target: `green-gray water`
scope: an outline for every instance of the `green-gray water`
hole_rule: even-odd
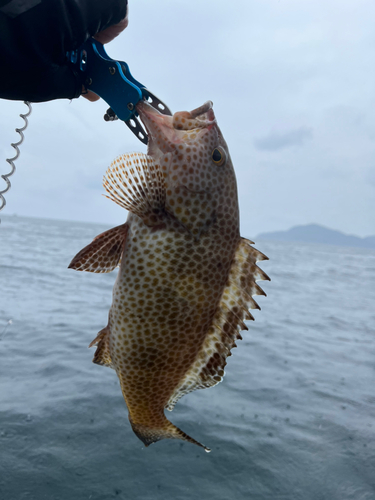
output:
[[[229,359],[224,382],[212,389],[198,391],[183,398],[168,417],[183,430],[211,448],[210,454],[188,443],[165,440],[146,449],[132,432],[115,371],[90,363],[94,352],[86,347],[106,323],[116,272],[104,276],[67,270],[70,259],[106,226],[3,216],[0,233],[0,498],[5,500],[97,500],[122,499],[141,500],[230,499],[276,500],[375,500],[375,252],[363,249],[257,241],[255,246],[271,258],[260,266],[272,277],[271,283],[261,283],[269,297],[258,299],[262,308]]]

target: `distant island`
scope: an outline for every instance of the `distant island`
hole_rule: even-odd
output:
[[[308,224],[310,225],[296,226],[286,231],[282,231],[263,233],[259,234],[255,239],[263,240],[267,240],[291,242],[299,242],[325,244],[333,245],[357,247],[368,248],[375,249],[375,236],[370,236],[363,238],[342,233],[342,232],[326,228],[317,224]]]

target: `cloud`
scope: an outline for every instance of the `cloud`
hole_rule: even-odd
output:
[[[294,146],[302,146],[305,141],[312,139],[313,134],[311,128],[307,127],[300,127],[300,128],[283,133],[271,133],[263,138],[255,139],[254,142],[255,147],[259,150],[274,151]]]

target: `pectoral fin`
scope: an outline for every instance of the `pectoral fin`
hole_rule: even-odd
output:
[[[129,153],[121,156],[114,160],[107,170],[103,180],[103,185],[108,194],[105,196],[124,208],[141,218],[146,225],[151,226],[159,224],[164,215],[166,190],[164,177],[160,166],[154,162],[153,158],[142,153]]]
[[[128,229],[127,222],[125,224],[118,226],[98,235],[93,241],[79,252],[72,260],[68,267],[75,270],[99,273],[105,273],[113,271],[119,264],[124,250]]]

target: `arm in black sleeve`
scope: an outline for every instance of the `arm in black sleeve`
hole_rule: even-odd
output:
[[[76,74],[67,64],[65,57],[67,51],[76,49],[90,37],[112,25],[120,22],[126,16],[127,0],[0,0],[0,98],[38,102],[62,98],[72,99],[81,95],[81,84]]]

